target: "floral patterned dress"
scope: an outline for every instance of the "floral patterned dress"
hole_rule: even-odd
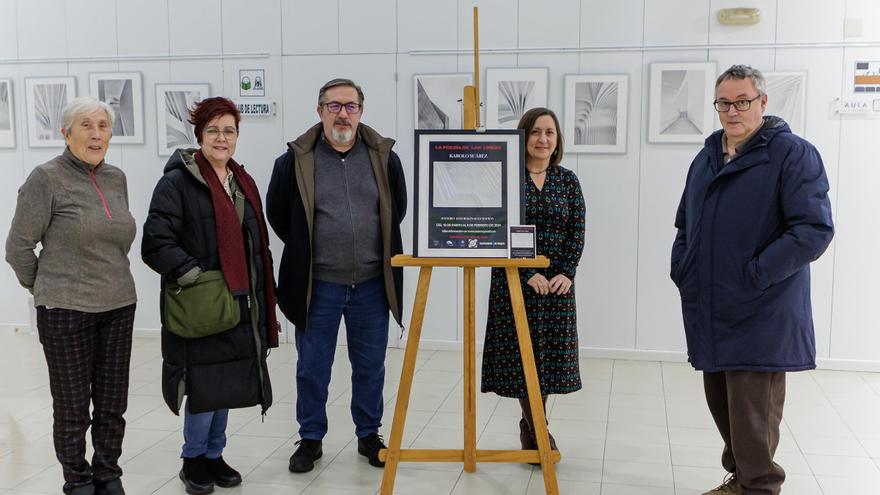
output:
[[[537,252],[550,258],[550,267],[543,269],[520,269],[520,276],[542,395],[570,393],[581,389],[578,356],[578,340],[574,284],[567,295],[539,295],[526,282],[536,273],[541,273],[549,280],[557,274],[564,274],[574,282],[576,269],[584,247],[585,223],[585,203],[576,173],[559,166],[548,167],[543,189],[539,190],[527,175],[523,186],[525,206],[525,224],[536,225],[537,235]],[[504,397],[525,398],[527,394],[506,277],[503,269],[493,269],[492,274],[482,372],[482,392],[494,392]]]

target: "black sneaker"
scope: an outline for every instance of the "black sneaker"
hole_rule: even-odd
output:
[[[322,440],[301,439],[294,444],[299,446],[289,459],[289,471],[296,473],[302,473],[311,471],[314,467],[314,462],[322,457]]]
[[[120,478],[115,479],[103,482],[97,480],[94,482],[95,488],[95,495],[126,495]]]
[[[65,495],[95,495],[95,488],[92,482],[89,481],[84,483],[77,483],[65,482],[62,489]]]
[[[369,464],[375,467],[384,467],[386,463],[379,459],[379,451],[382,449],[387,449],[380,435],[374,433],[358,439],[358,453],[368,458]]]
[[[206,458],[205,462],[208,472],[211,476],[215,484],[224,488],[229,488],[241,484],[242,480],[241,474],[227,464],[222,456],[216,459]]]
[[[179,474],[180,478],[185,485],[187,493],[193,495],[202,495],[214,492],[214,482],[207,468],[206,459],[203,455],[192,458],[183,458],[183,466]]]

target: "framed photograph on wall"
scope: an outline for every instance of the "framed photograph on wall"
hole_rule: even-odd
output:
[[[473,76],[467,73],[458,74],[417,74],[413,75],[414,89],[414,129],[462,129],[463,113],[463,87],[472,84]]]
[[[546,107],[548,96],[548,68],[489,68],[486,72],[486,111],[485,128],[490,129],[515,129],[522,115],[528,110],[535,107]]]
[[[765,115],[773,115],[783,118],[789,125],[793,133],[803,137],[805,129],[806,72],[767,72],[763,74],[766,78],[768,99]]]
[[[112,143],[123,144],[144,144],[144,126],[142,77],[140,72],[122,72],[120,73],[90,73],[90,95],[110,105],[115,110],[115,119],[112,131]]]
[[[15,148],[15,131],[14,108],[14,95],[12,85],[12,79],[0,79],[0,148]]]
[[[520,190],[524,180],[524,145],[523,132],[516,130],[488,130],[484,132],[465,130],[415,130],[415,192],[416,216],[414,222],[414,255],[418,257],[464,257],[471,258],[508,257],[508,225],[518,225],[523,217]]]
[[[702,143],[707,135],[715,128],[715,111],[712,103],[714,99],[714,82],[716,75],[716,62],[707,63],[651,63],[649,111],[649,142],[658,143]]]
[[[628,76],[624,75],[565,75],[565,97],[564,128],[565,148],[566,152],[583,153],[626,153]]]
[[[30,147],[65,147],[65,141],[61,133],[62,123],[62,110],[76,95],[75,77],[70,76],[61,77],[43,77],[25,78],[26,100],[28,127],[28,139]]]
[[[197,102],[210,95],[210,85],[206,83],[182,84],[161,83],[156,85],[156,102],[158,154],[162,156],[169,156],[178,148],[193,148],[198,146],[193,126],[188,122],[189,116],[189,110]]]

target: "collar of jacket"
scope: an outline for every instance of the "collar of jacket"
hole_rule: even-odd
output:
[[[166,173],[176,168],[183,168],[200,183],[206,187],[209,187],[207,183],[202,175],[196,162],[194,156],[199,149],[195,148],[181,148],[174,151],[167,163],[163,172]]]
[[[364,124],[359,124],[358,129],[359,138],[367,148],[379,192],[379,215],[383,242],[384,274],[386,293],[392,313],[397,313],[397,299],[394,287],[392,270],[390,264],[392,220],[392,200],[387,163],[395,141],[382,136],[372,128]],[[314,220],[314,150],[323,132],[323,125],[319,122],[295,140],[288,143],[288,147],[294,154],[294,172],[298,189],[303,203],[309,237],[309,245],[311,249]],[[312,288],[312,269],[310,265],[306,295],[306,309],[310,304]],[[400,320],[400,314],[395,314],[395,319]]]
[[[759,131],[746,142],[744,146],[726,166],[720,167],[719,177],[746,169],[764,162],[767,154],[766,147],[778,134],[791,132],[787,123],[781,118],[774,116],[765,116],[763,124]],[[723,160],[722,138],[723,128],[710,135],[705,141],[705,145],[710,154],[712,160]]]
[[[357,131],[360,138],[368,148],[374,149],[383,155],[388,153],[396,142],[393,139],[381,136],[378,132],[373,129],[366,124],[360,123]],[[296,139],[288,143],[288,147],[297,155],[302,155],[313,151],[323,132],[323,125],[319,122]]]
[[[80,159],[73,154],[69,147],[66,147],[62,155],[66,161],[75,167],[83,172],[88,173],[92,170],[98,171],[105,162],[103,160],[98,164],[94,166]]]

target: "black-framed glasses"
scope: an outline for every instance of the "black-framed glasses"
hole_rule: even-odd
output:
[[[734,102],[723,100],[715,100],[713,103],[717,112],[728,112],[732,105],[737,111],[743,112],[749,110],[752,102],[760,98],[763,95],[759,94],[757,96],[751,99],[743,99],[732,101]]]
[[[330,102],[322,103],[322,106],[330,112],[335,114],[340,112],[344,106],[347,113],[350,115],[358,114],[362,109],[362,105],[358,103],[354,102],[343,103],[335,101]]]
[[[236,139],[239,133],[238,129],[231,127],[226,127],[222,129],[215,127],[209,127],[204,130],[205,135],[212,140],[218,139],[222,134],[225,138],[230,141]]]

